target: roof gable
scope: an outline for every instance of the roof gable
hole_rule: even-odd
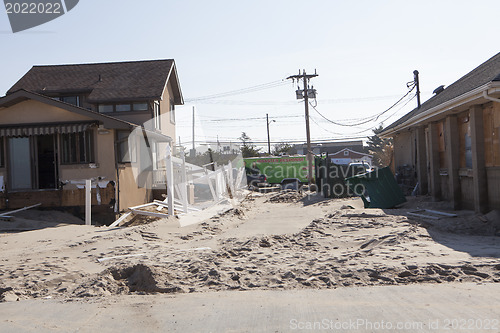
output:
[[[347,151],[349,152],[349,156],[364,157],[364,156],[372,158],[371,157],[373,156],[371,155],[359,152],[353,150],[348,148],[345,148],[333,154],[329,154],[329,157],[342,156],[344,156],[344,152]]]
[[[164,90],[170,77],[174,91],[174,103],[179,104],[184,104],[176,72],[175,64],[173,59],[161,60],[126,62],[64,65],[34,66],[17,82],[10,88],[7,94],[11,94],[18,90],[22,89],[46,95],[53,93],[75,93],[89,92],[89,102],[95,103],[140,100],[161,99]],[[172,71],[176,75],[171,75]]]
[[[5,107],[9,107],[27,100],[33,100],[57,107],[100,122],[107,128],[124,129],[130,129],[137,126],[133,124],[110,116],[109,116],[92,111],[57,100],[55,100],[49,97],[24,90],[19,90],[0,99],[0,108]]]

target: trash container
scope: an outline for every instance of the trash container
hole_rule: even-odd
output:
[[[376,169],[367,173],[362,174],[351,177],[345,179],[346,184],[356,195],[360,196],[364,203],[364,208],[392,208],[407,201],[406,198],[395,180],[394,176],[389,167],[383,167],[385,168]]]

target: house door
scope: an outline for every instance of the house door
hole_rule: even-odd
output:
[[[36,164],[37,168],[36,172],[38,184],[38,189],[53,189],[57,188],[57,156],[56,141],[54,135],[41,135],[36,137]]]
[[[32,174],[31,143],[29,137],[13,137],[8,139],[9,161],[10,189],[13,190],[33,189]]]
[[[10,190],[52,189],[57,188],[57,181],[58,177],[57,170],[57,154],[56,139],[55,135],[40,135],[38,136],[9,138],[8,149],[9,147],[9,163],[10,185]]]

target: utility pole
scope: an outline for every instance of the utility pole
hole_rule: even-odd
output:
[[[195,108],[193,105],[192,118],[192,149],[190,154],[193,159],[196,155],[195,144]]]
[[[297,89],[296,94],[297,99],[304,99],[305,111],[306,130],[307,150],[308,172],[307,176],[308,180],[309,190],[311,190],[313,175],[312,156],[310,135],[309,116],[309,103],[308,101],[309,97],[315,98],[315,89],[309,89],[308,82],[311,78],[317,77],[316,70],[314,74],[307,74],[304,69],[301,74],[299,69],[299,74],[290,76],[286,79],[292,79],[298,82],[302,79],[303,81],[303,90]]]
[[[420,109],[421,105],[420,96],[419,77],[419,73],[418,70],[414,70],[413,75],[414,73],[414,82],[416,86],[417,105],[417,109]]]
[[[270,137],[269,126],[272,121],[273,122],[275,122],[275,120],[271,120],[271,122],[269,120],[268,115],[267,113],[266,115],[267,131],[268,147],[268,154],[271,155],[270,141]]]

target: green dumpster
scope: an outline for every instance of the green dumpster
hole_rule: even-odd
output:
[[[346,184],[355,194],[360,196],[364,203],[364,208],[392,208],[407,201],[402,191],[396,182],[394,176],[389,167],[384,167],[373,171],[351,177],[345,179]]]

